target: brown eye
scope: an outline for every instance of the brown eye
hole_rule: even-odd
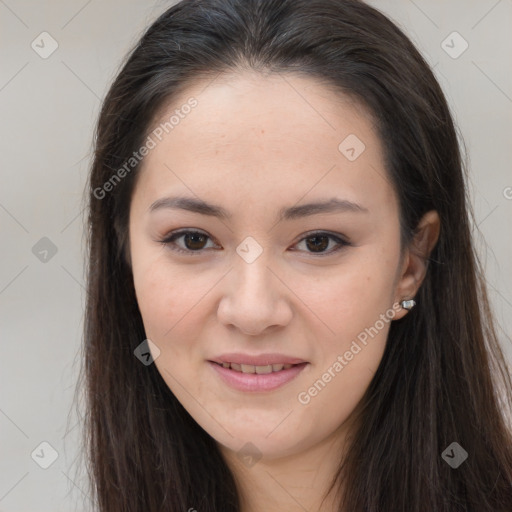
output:
[[[210,237],[204,233],[190,230],[191,231],[184,231],[172,233],[163,240],[159,241],[165,246],[167,246],[174,251],[178,252],[187,253],[193,255],[201,255],[203,249],[208,248],[207,244],[210,239]],[[181,243],[177,242],[182,239]]]
[[[198,250],[203,249],[205,245],[208,238],[207,236],[199,233],[188,233],[183,236],[184,243],[186,248],[192,250]]]
[[[323,252],[329,245],[329,236],[317,236],[306,239],[306,246],[313,252]]]
[[[315,255],[322,256],[327,256],[342,249],[347,246],[352,245],[347,241],[343,240],[341,237],[325,232],[315,232],[317,233],[312,233],[307,237],[304,238],[296,245],[305,244],[305,252]],[[332,240],[335,246],[328,250]]]

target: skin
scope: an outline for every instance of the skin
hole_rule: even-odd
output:
[[[130,207],[130,255],[136,293],[147,336],[161,351],[154,362],[166,383],[194,419],[216,440],[239,485],[243,512],[262,511],[335,510],[334,498],[330,495],[321,507],[322,498],[339,463],[350,432],[352,418],[381,361],[390,325],[389,321],[307,404],[299,403],[298,394],[308,390],[349,347],[361,332],[372,326],[401,299],[414,297],[426,273],[425,261],[438,239],[439,219],[436,212],[428,212],[420,222],[417,238],[401,253],[397,197],[385,171],[382,146],[370,116],[359,104],[309,78],[286,75],[261,75],[246,71],[194,84],[162,112],[162,121],[193,95],[199,103],[144,159]],[[277,352],[301,358],[309,363],[294,380],[271,392],[242,392],[228,387],[206,361],[225,352],[260,353]],[[334,197],[349,200],[368,209],[364,212],[338,212],[317,214],[292,220],[278,220],[278,209]],[[188,211],[164,208],[149,212],[150,204],[161,198],[180,194],[220,205],[232,214],[231,219],[220,219]],[[201,231],[208,236],[194,244],[182,237],[173,242],[180,248],[200,247],[202,252],[177,253],[160,242],[172,231],[185,228]],[[332,253],[338,245],[332,238],[321,256],[307,240],[310,231],[330,231],[351,243]],[[337,147],[351,133],[365,143],[365,150],[352,162]],[[256,260],[248,264],[235,250],[250,235],[264,250]],[[260,457],[254,465],[245,464],[237,455],[249,441],[257,448]],[[407,310],[395,309],[394,322],[407,314]]]

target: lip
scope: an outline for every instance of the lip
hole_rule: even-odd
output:
[[[287,364],[295,364],[290,368],[267,374],[256,374],[244,373],[228,368],[224,368],[221,363],[210,360],[208,363],[217,373],[226,384],[235,389],[247,392],[254,392],[271,391],[279,388],[294,379],[309,363],[299,360],[299,363],[284,363]],[[275,363],[283,362],[283,358]],[[241,364],[255,364],[253,363],[238,363]],[[227,362],[237,362],[235,361],[224,361]]]
[[[209,360],[216,363],[221,364],[225,362],[258,366],[263,366],[273,364],[297,364],[306,363],[303,359],[292,357],[277,353],[266,353],[257,355],[253,355],[238,353],[225,353]]]

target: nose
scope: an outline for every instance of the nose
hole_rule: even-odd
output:
[[[255,261],[249,264],[240,257],[234,264],[234,268],[229,272],[224,281],[225,290],[217,311],[219,321],[226,326],[233,326],[243,333],[252,336],[260,335],[266,331],[284,327],[292,320],[293,313],[290,301],[291,292],[283,283],[277,272],[270,268],[265,252]]]

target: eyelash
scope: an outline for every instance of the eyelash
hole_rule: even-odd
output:
[[[194,230],[184,230],[180,231],[172,232],[167,236],[158,242],[176,252],[182,253],[193,256],[198,256],[205,252],[203,248],[196,251],[181,248],[174,243],[174,241],[188,234],[197,235],[202,235],[207,237],[207,239],[212,240],[206,233]],[[307,236],[303,237],[297,244],[305,240],[321,236],[325,236],[339,243],[337,247],[327,252],[313,253],[315,252],[307,252],[311,255],[321,257],[331,255],[339,251],[344,247],[353,245],[352,244],[340,237],[331,233],[322,231],[313,231],[315,232],[306,233]]]

